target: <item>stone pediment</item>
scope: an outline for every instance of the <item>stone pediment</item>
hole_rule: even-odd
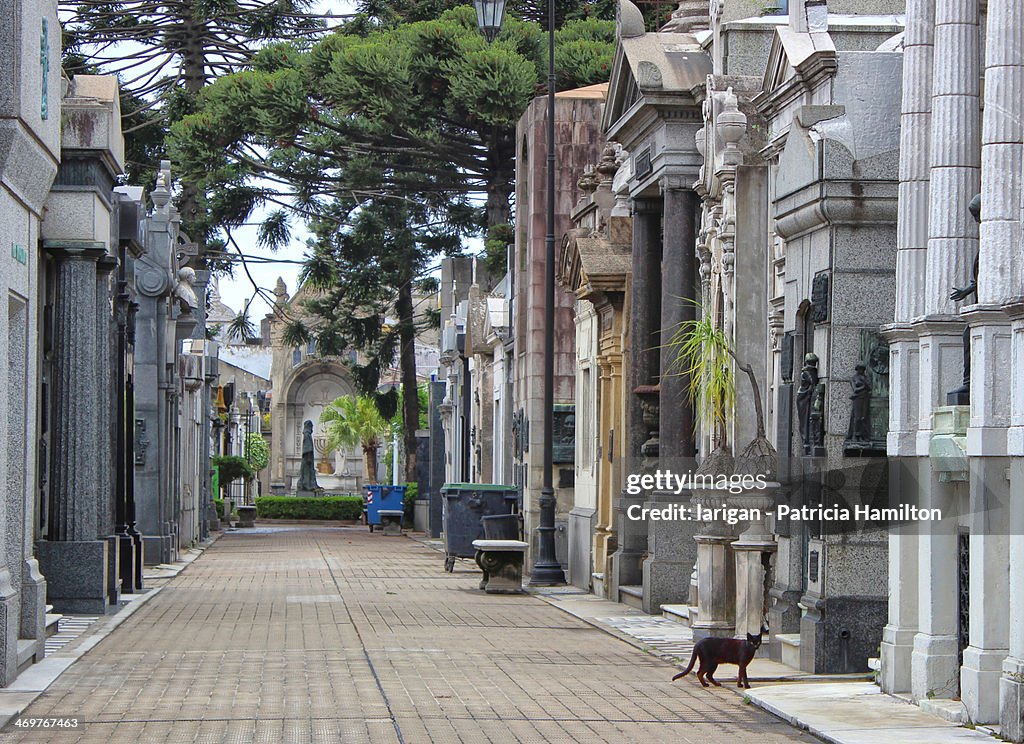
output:
[[[629,245],[613,243],[601,236],[583,235],[573,230],[565,238],[558,269],[559,281],[581,299],[588,299],[598,292],[625,291],[626,279],[631,270],[631,249]]]
[[[765,94],[771,98],[776,92],[789,87],[794,78],[804,82],[812,77],[820,68],[835,69],[837,54],[832,38],[827,31],[798,32],[786,27],[780,27],[775,29],[764,77],[763,88]]]
[[[705,83],[708,74],[712,72],[711,60],[692,35],[683,33],[646,33],[642,35],[618,39],[602,127],[606,132],[643,99],[661,98],[660,103],[664,103],[664,97],[675,95],[690,97],[692,91]]]

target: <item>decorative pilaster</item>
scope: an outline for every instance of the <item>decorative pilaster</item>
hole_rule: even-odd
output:
[[[114,483],[114,462],[115,458],[113,414],[116,405],[115,376],[113,372],[113,348],[112,338],[114,330],[111,279],[119,261],[114,256],[104,255],[97,260],[96,279],[96,372],[98,405],[95,413],[98,432],[96,457],[97,465],[97,495],[98,535],[108,541],[108,589],[110,602],[115,605],[119,598],[119,565],[118,538],[114,535],[116,521]]]

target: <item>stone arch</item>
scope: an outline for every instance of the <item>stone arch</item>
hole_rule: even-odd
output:
[[[311,358],[289,371],[278,397],[284,419],[280,441],[274,441],[275,457],[281,464],[287,489],[294,492],[301,464],[301,439],[303,422],[308,419],[313,421],[318,483],[329,492],[357,492],[364,477],[360,453],[337,452],[328,457],[321,449],[325,439],[319,420],[320,414],[327,405],[339,396],[356,394],[356,388],[347,368],[338,360]]]

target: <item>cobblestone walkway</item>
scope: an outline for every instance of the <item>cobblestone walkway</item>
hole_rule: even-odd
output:
[[[0,742],[93,742],[105,744],[173,742],[250,744],[396,742],[400,744],[542,742],[695,743],[815,741],[723,689],[704,690],[689,678],[671,685],[673,667],[531,596],[488,596],[476,590],[480,574],[463,562],[446,575],[440,554],[407,538],[386,538],[359,528],[266,528],[228,534],[59,678],[23,716],[78,718],[78,729],[19,731],[9,726],[0,736]]]

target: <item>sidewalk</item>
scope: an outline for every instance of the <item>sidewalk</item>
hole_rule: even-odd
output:
[[[198,548],[184,551],[180,560],[175,563],[146,568],[144,572],[145,590],[139,594],[121,595],[120,607],[115,613],[101,616],[64,615],[60,620],[57,633],[46,642],[46,658],[22,672],[10,686],[0,689],[0,729],[20,715],[72,665],[111,634],[123,623],[160,592],[167,578],[175,576],[202,554],[217,538],[213,538]]]
[[[546,742],[706,744],[813,742],[813,738],[726,691],[670,683],[674,667],[533,596],[486,595],[477,589],[480,575],[471,562],[458,562],[454,574],[445,574],[441,555],[414,540],[371,534],[364,528],[260,526],[226,535],[56,680],[28,709],[27,716],[78,718],[77,729],[18,731],[8,726],[0,735],[0,742],[95,742],[99,744],[175,742],[359,743],[380,742],[407,744]]]
[[[884,694],[871,682],[863,681],[865,675],[816,676],[800,672],[771,660],[758,658],[748,668],[752,689],[739,691],[734,685],[734,666],[725,666],[716,674],[723,686],[791,724],[833,744],[964,744],[968,742],[994,742],[993,737],[982,730],[972,730],[944,720],[900,698]],[[573,587],[530,590],[556,607],[644,650],[684,667],[689,660],[693,645],[691,631],[684,625],[600,598]],[[691,675],[675,684],[701,688]]]

